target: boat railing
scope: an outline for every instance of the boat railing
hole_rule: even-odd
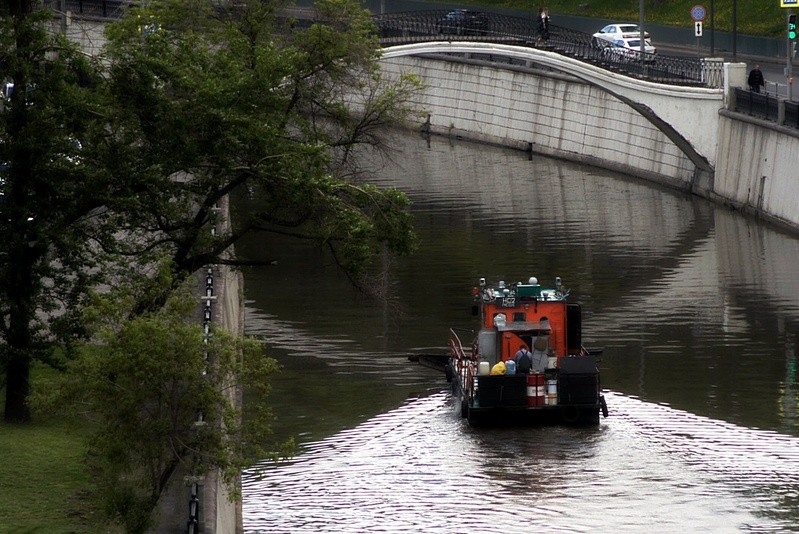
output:
[[[450,328],[450,337],[449,341],[450,351],[453,357],[457,359],[465,359],[469,358],[466,353],[463,347],[460,337],[457,332],[455,328]],[[472,330],[464,330],[470,332]]]
[[[477,365],[475,347],[473,346],[471,350],[467,353],[460,338],[456,329],[450,327],[450,335],[449,344],[450,352],[454,366],[453,370],[463,388],[466,395],[469,399],[473,398],[475,391],[475,378]],[[473,334],[473,331],[464,329],[463,332],[468,332]]]

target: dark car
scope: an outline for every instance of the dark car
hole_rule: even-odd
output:
[[[459,35],[487,35],[490,25],[488,17],[485,13],[464,9],[450,11],[450,12],[437,21],[437,31],[442,34]]]

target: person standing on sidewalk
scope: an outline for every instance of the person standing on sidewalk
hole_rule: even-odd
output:
[[[537,41],[545,43],[549,40],[549,22],[550,21],[549,12],[548,8],[540,7],[538,14]]]
[[[748,84],[751,90],[755,92],[760,93],[760,89],[764,84],[764,78],[759,66],[760,65],[756,65],[749,73],[748,78]]]

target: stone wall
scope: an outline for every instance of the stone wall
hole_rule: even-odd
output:
[[[717,149],[710,159],[716,163],[715,174],[705,188],[692,187],[694,165],[666,135],[627,105],[608,93],[572,77],[551,71],[436,57],[403,56],[381,60],[383,71],[391,76],[416,72],[427,87],[416,102],[429,122],[420,126],[434,133],[516,148],[618,171],[697,194],[763,218],[793,231],[799,231],[799,159],[799,131],[720,108],[712,120],[698,120],[695,128],[718,129]],[[744,83],[740,64],[727,64],[728,87]]]
[[[477,62],[448,61],[427,57],[406,56],[380,61],[383,71],[393,76],[409,72],[417,73],[427,88],[416,103],[428,115],[431,132],[530,150],[536,153],[572,160],[685,188],[689,187],[695,166],[666,135],[627,105],[606,92],[570,77],[553,72],[498,67]]]
[[[799,130],[783,127],[770,122],[722,110],[719,117],[720,139],[714,192],[718,199],[746,212],[757,214],[794,231],[799,230],[799,144]]]

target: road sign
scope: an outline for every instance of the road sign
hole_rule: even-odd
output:
[[[693,24],[695,24],[695,36],[697,37],[701,37],[703,33],[703,24],[701,21],[697,21]]]
[[[691,10],[691,16],[694,21],[703,21],[706,16],[706,11],[703,5],[694,5]]]

